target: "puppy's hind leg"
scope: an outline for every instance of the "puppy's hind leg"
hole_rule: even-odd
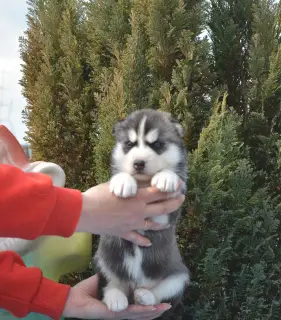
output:
[[[127,284],[116,279],[117,280],[111,280],[104,289],[103,296],[103,301],[106,305],[111,311],[116,312],[122,311],[127,309],[128,305],[128,300],[129,288]]]
[[[167,302],[171,302],[177,300],[177,297],[182,295],[186,287],[189,282],[189,275],[186,273],[181,273],[179,274],[175,274],[168,277],[161,281],[160,283],[150,290],[143,288],[136,289],[134,293],[135,302],[144,305],[154,305],[160,303],[164,301]]]

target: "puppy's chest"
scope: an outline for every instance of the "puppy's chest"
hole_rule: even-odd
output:
[[[165,225],[169,223],[169,215],[161,215],[153,217],[150,219],[156,223]],[[138,185],[138,188],[146,188],[151,186],[151,181],[137,181]],[[139,232],[142,234],[143,234],[140,230]]]
[[[149,278],[145,275],[146,273],[144,269],[143,271],[144,261],[145,257],[142,250],[137,246],[134,246],[134,255],[127,253],[124,256],[123,265],[129,276],[132,280],[132,282],[136,284],[139,287],[151,288],[155,285],[156,281],[156,279],[152,280],[154,279]]]

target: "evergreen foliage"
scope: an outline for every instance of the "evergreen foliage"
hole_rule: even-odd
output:
[[[256,188],[255,181],[257,174],[244,144],[239,137],[239,130],[243,120],[232,110],[224,110],[220,113],[214,113],[207,128],[203,129],[198,145],[198,149],[190,156],[190,172],[189,197],[193,214],[189,218],[188,225],[197,227],[196,247],[191,252],[186,251],[186,259],[192,266],[194,278],[189,296],[190,302],[185,313],[193,319],[272,319],[270,310],[280,303],[280,280],[278,275],[280,271],[280,211],[266,188]],[[186,247],[190,247],[190,243],[186,243]]]
[[[79,4],[76,0],[70,0],[60,1],[56,0],[42,1],[33,0],[29,2],[30,9],[27,17],[29,28],[24,38],[20,39],[23,64],[23,77],[21,81],[24,95],[27,99],[26,116],[26,122],[28,129],[28,141],[31,146],[34,159],[52,161],[60,165],[65,169],[67,176],[67,185],[72,187],[83,188],[94,183],[91,161],[92,148],[90,142],[90,137],[93,120],[92,114],[95,109],[95,104],[92,98],[92,86],[85,73],[83,62],[85,58],[83,51],[83,26],[81,22],[82,14]]]
[[[269,320],[279,319],[281,308],[280,257],[281,135],[281,4],[273,0],[121,0],[28,0],[28,28],[20,43],[23,73],[21,83],[26,102],[25,119],[28,129],[28,141],[31,145],[34,160],[55,161],[66,170],[68,186],[81,189],[106,181],[110,176],[110,156],[113,145],[112,128],[114,123],[136,109],[151,107],[171,112],[183,125],[185,132],[184,138],[189,154],[189,180],[185,210],[178,229],[178,239],[185,262],[191,268],[192,282],[181,305],[173,316],[161,319],[202,320],[206,319]]]

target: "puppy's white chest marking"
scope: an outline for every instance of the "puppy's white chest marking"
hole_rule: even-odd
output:
[[[165,225],[169,223],[169,216],[167,215],[159,215],[161,216],[156,216],[152,218],[153,221],[159,224],[165,224]]]
[[[142,269],[141,267],[143,259],[142,253],[138,246],[134,246],[134,255],[126,254],[124,258],[124,263],[128,273],[135,281],[138,281],[143,275]]]
[[[165,225],[169,223],[169,215],[161,215],[153,217],[150,219],[157,223],[161,224],[165,224]],[[146,182],[138,181],[137,180],[138,186],[138,188],[146,188],[151,186],[151,181]],[[139,233],[141,233],[140,230]]]
[[[127,271],[130,276],[132,277],[133,281],[132,286],[135,287],[141,287],[149,289],[153,288],[157,283],[157,281],[149,279],[145,277],[142,268],[143,256],[141,251],[139,247],[138,246],[134,246],[134,256],[127,254],[124,258],[124,264]]]

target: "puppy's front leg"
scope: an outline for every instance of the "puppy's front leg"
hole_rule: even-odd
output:
[[[144,288],[140,288],[135,290],[134,295],[135,302],[144,305],[155,305],[163,301],[167,301],[172,300],[178,296],[182,294],[186,286],[189,282],[189,275],[186,273],[182,273],[180,274],[172,275],[163,280],[156,286],[150,290]]]
[[[177,189],[180,181],[180,177],[174,172],[170,170],[162,170],[154,175],[151,181],[151,185],[163,192],[175,192]],[[152,220],[157,223],[162,224],[168,224],[169,222],[169,216],[167,215],[158,215],[160,216],[153,217]]]
[[[119,197],[126,198],[131,197],[136,195],[137,191],[137,183],[134,177],[129,174],[125,172],[120,172],[112,177],[110,181],[110,191]]]
[[[180,178],[176,173],[171,170],[166,169],[159,172],[154,175],[151,181],[151,185],[163,192],[174,192],[177,190],[179,182],[180,182]]]

